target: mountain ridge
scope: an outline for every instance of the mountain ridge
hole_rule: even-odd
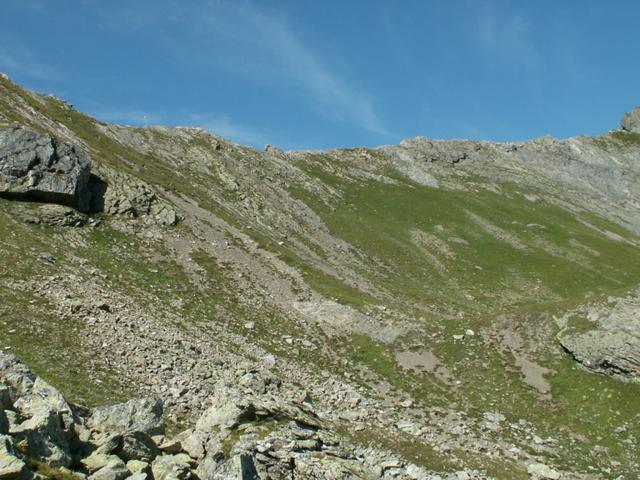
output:
[[[272,146],[260,152],[192,128],[132,128],[98,122],[56,99],[29,92],[4,79],[0,81],[0,123],[18,123],[84,148],[92,156],[92,172],[104,182],[105,209],[88,214],[79,228],[60,226],[45,206],[1,200],[5,278],[2,283],[6,332],[1,341],[47,380],[78,401],[95,405],[148,393],[164,399],[171,422],[188,426],[215,392],[265,392],[281,381],[277,395],[284,400],[312,399],[314,408],[348,441],[398,456],[397,465],[373,478],[529,478],[531,465],[548,464],[569,479],[632,474],[637,470],[638,443],[632,428],[640,414],[634,373],[622,375],[599,362],[600,375],[589,371],[589,351],[566,352],[567,338],[633,325],[632,312],[640,279],[639,150],[638,133],[624,131],[563,141],[545,138],[519,143],[409,139],[399,145],[309,152],[284,152]],[[634,358],[618,349],[606,362]],[[70,343],[56,332],[59,325],[69,325]],[[242,442],[243,454],[255,459],[255,448]]]

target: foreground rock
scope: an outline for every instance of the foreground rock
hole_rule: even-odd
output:
[[[224,388],[209,402],[210,406],[193,427],[170,439],[164,436],[162,402],[153,398],[135,399],[119,405],[97,408],[91,412],[68,404],[59,392],[25,368],[15,357],[0,353],[0,412],[8,411],[13,423],[4,418],[6,434],[0,434],[0,480],[40,478],[47,476],[101,480],[147,479],[162,480],[214,479],[263,480],[328,478],[333,479],[429,479],[442,477],[376,452],[359,449],[348,444],[327,428],[308,404],[294,404],[267,394],[257,396],[237,394]]]
[[[71,145],[22,127],[0,128],[0,193],[7,195],[70,206],[82,211],[89,211],[91,198],[89,187],[89,182],[91,163],[87,153]]]

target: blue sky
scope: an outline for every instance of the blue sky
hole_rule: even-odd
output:
[[[268,142],[286,149],[298,149],[387,144],[418,135],[440,138],[479,138],[501,141],[526,139],[548,134],[563,138],[579,134],[600,134],[617,127],[621,113],[640,104],[640,55],[638,51],[639,2],[635,0],[610,2],[585,0],[543,1],[454,0],[446,1],[340,1],[102,0],[0,0],[0,69],[21,85],[68,99],[80,110],[106,121],[143,126],[145,115],[152,124],[199,125],[228,138],[260,148]]]

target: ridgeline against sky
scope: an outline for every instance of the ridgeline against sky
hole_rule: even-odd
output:
[[[519,3],[505,1],[407,2],[362,1],[284,2],[142,0],[134,2],[124,0],[68,2],[61,0],[3,0],[0,4],[0,69],[22,85],[63,97],[99,119],[130,124],[200,125],[227,138],[259,147],[268,142],[289,149],[386,144],[417,135],[498,140],[517,140],[549,134],[559,137],[602,133],[617,122],[619,113],[637,105],[640,67],[637,57],[637,20],[640,15],[640,3],[629,0],[616,2],[615,8],[599,1],[579,1]]]

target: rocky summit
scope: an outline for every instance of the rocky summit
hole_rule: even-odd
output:
[[[105,123],[79,112],[64,100],[25,89],[0,75],[0,480],[19,479],[276,479],[634,479],[640,472],[640,141],[637,109],[623,115],[620,127],[600,136],[501,143],[419,137],[380,147],[286,152],[270,144],[261,152],[195,127],[134,127]]]
[[[640,106],[631,111],[624,114],[621,123],[621,127],[625,130],[631,132],[640,133]]]

